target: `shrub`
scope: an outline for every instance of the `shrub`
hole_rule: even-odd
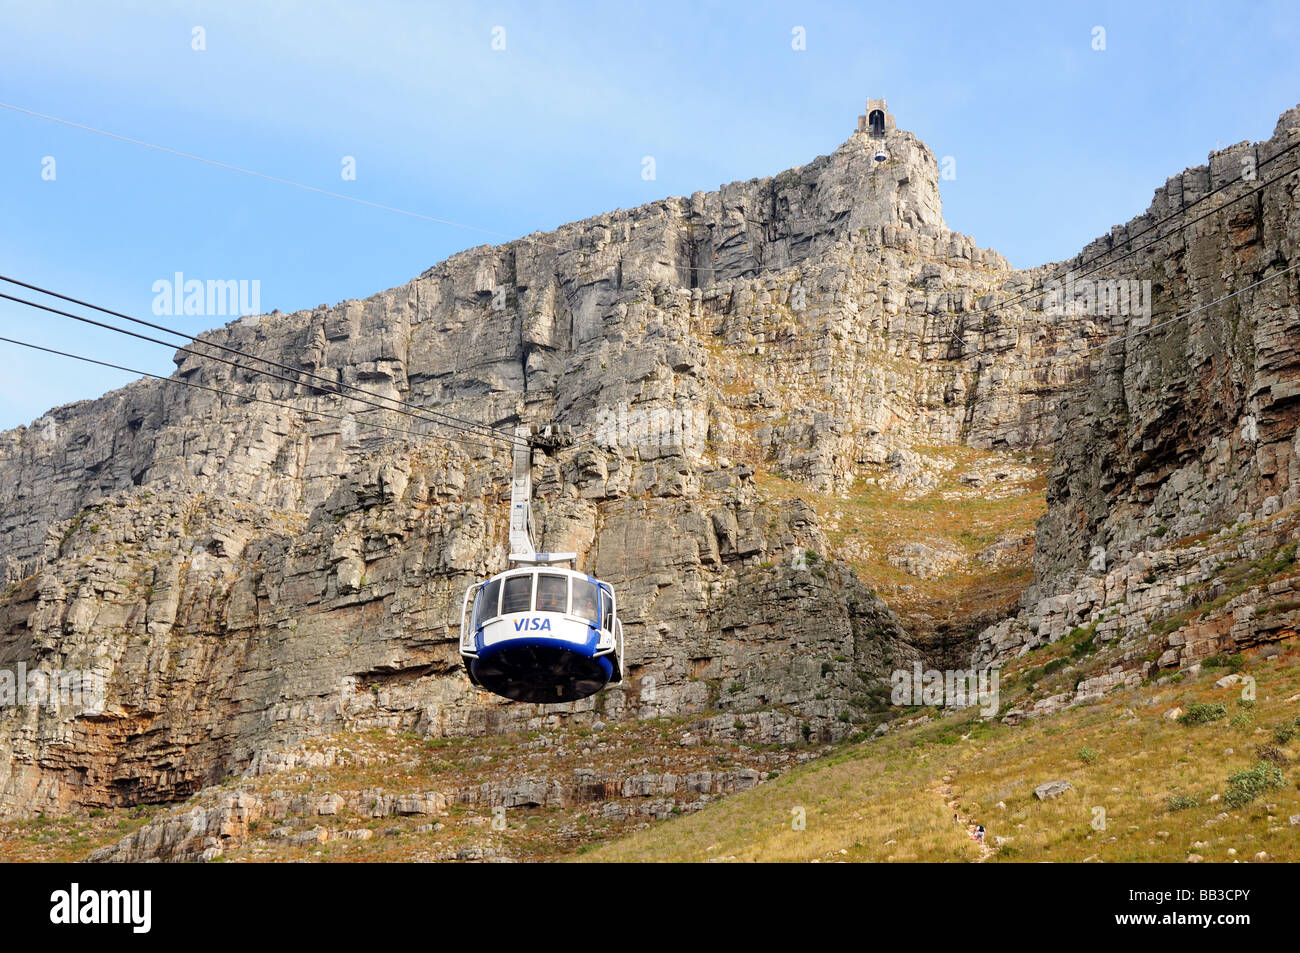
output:
[[[1244,655],[1237,653],[1230,655],[1217,654],[1209,656],[1202,661],[1202,667],[1207,669],[1220,668],[1226,668],[1233,672],[1238,672],[1244,667],[1245,661]]]
[[[1099,756],[1099,752],[1094,749],[1084,746],[1078,752],[1078,757],[1086,764],[1092,764]]]
[[[1230,807],[1239,808],[1249,803],[1267,790],[1281,788],[1284,784],[1282,772],[1277,766],[1266,761],[1261,760],[1251,769],[1234,774],[1228,780],[1228,788],[1223,797],[1224,803]]]
[[[1266,761],[1278,764],[1285,764],[1287,760],[1285,755],[1280,748],[1275,745],[1266,743],[1256,745],[1255,751],[1258,758],[1262,761]]]
[[[1174,794],[1169,796],[1166,802],[1166,807],[1169,812],[1174,812],[1199,807],[1200,803],[1199,799],[1192,795],[1186,794]]]
[[[1090,636],[1075,643],[1072,648],[1070,654],[1070,658],[1075,660],[1080,659],[1092,653],[1096,649],[1095,636]]]
[[[1178,721],[1183,724],[1203,724],[1222,719],[1228,715],[1226,706],[1220,703],[1195,703],[1190,705],[1186,711],[1179,716]]]
[[[1292,725],[1281,724],[1274,727],[1273,732],[1274,737],[1277,744],[1282,745],[1286,744],[1296,735],[1297,729]]]

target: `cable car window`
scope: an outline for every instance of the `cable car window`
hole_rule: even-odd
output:
[[[613,600],[610,591],[605,591],[603,595],[604,601],[604,619],[602,627],[607,630],[613,631]]]
[[[567,612],[568,592],[568,577],[564,575],[550,574],[538,574],[536,598],[536,611]]]
[[[532,601],[532,586],[533,574],[529,573],[524,575],[508,577],[504,583],[501,614],[524,612],[530,611]]]
[[[474,628],[481,623],[498,615],[498,606],[500,587],[500,579],[493,579],[483,586],[476,601]]]
[[[596,584],[587,580],[581,580],[575,579],[573,590],[573,614],[581,617],[591,622],[599,622],[600,618],[599,609],[598,592]]]
[[[476,629],[481,620],[481,608],[483,600],[483,589],[481,586],[476,592],[474,598],[470,626],[471,630]]]

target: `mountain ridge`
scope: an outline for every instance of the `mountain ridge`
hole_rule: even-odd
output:
[[[383,436],[311,413],[339,408],[307,386],[270,381],[178,352],[176,377],[297,405],[297,412],[231,403],[162,382],[142,382],[49,412],[54,437],[23,427],[0,434],[0,663],[100,671],[110,687],[102,714],[32,708],[0,712],[0,809],[20,814],[181,799],[253,764],[261,754],[331,730],[384,727],[448,737],[662,716],[703,716],[707,736],[727,738],[740,714],[764,713],[747,737],[765,745],[837,741],[878,723],[877,685],[894,666],[924,659],[951,665],[999,663],[1090,623],[1146,654],[1150,621],[1115,617],[1116,595],[1149,573],[1150,558],[1115,536],[1111,582],[1084,571],[1093,542],[1060,516],[1078,498],[1099,514],[1110,503],[1071,480],[1106,453],[1086,435],[1113,427],[1113,407],[1089,407],[1078,386],[1097,346],[1124,329],[1128,318],[996,304],[996,295],[1024,295],[1053,268],[1019,270],[943,224],[934,154],[908,132],[885,131],[886,162],[875,163],[873,137],[857,131],[836,151],[783,174],[593,217],[544,234],[459,252],[396,289],[311,310],[241,319],[201,336],[415,404],[500,426],[518,420],[601,428],[593,440],[533,460],[537,523],[546,548],[579,552],[581,565],[620,588],[632,676],[624,687],[569,706],[510,706],[474,693],[459,671],[455,643],[463,586],[505,565],[506,453]],[[905,507],[930,498],[975,520],[972,547],[1022,569],[1032,549],[1038,576],[1006,582],[990,625],[938,621],[909,601],[947,566],[977,559],[928,533],[884,546],[841,503],[861,493]],[[1126,273],[1159,276],[1164,262],[1246,254],[1220,249],[1213,226],[1161,240]],[[1291,261],[1296,219],[1293,197],[1255,205],[1260,247]],[[1028,499],[1047,476],[1047,515],[1034,534],[1019,511],[1000,522],[984,509],[1003,492]],[[1152,208],[1183,207],[1201,174],[1190,169],[1158,191]],[[1250,146],[1234,146],[1204,173],[1208,188]],[[1292,109],[1258,159],[1299,134]],[[1167,284],[1174,305],[1223,290],[1206,281],[1189,291]],[[1078,456],[1042,466],[1069,434],[1080,436]],[[1142,373],[1142,342],[1109,377]],[[1218,633],[1174,663],[1232,646]],[[1115,470],[1136,486],[1142,467],[1130,460]],[[1173,603],[1173,581],[1153,598],[1156,609]],[[1265,509],[1258,478],[1244,498]]]

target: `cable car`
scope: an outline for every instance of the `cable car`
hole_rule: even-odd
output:
[[[622,634],[612,587],[583,573],[547,564],[540,567],[516,568],[467,589],[462,615],[461,652],[472,683],[514,701],[544,703],[568,702],[592,695],[622,677]]]
[[[613,587],[584,573],[554,564],[576,561],[576,553],[536,553],[531,542],[531,445],[518,445],[515,451],[511,507],[511,562],[523,564],[468,587],[462,605],[460,652],[472,684],[514,701],[545,704],[573,701],[595,694],[607,685],[623,681],[623,635]],[[528,429],[520,426],[516,435],[530,441]]]
[[[888,159],[884,144],[885,130],[887,118],[883,108],[872,110],[867,118],[871,138],[876,141],[873,160],[877,163],[883,163]]]

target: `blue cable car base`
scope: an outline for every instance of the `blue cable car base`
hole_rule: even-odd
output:
[[[614,664],[605,656],[590,657],[546,641],[512,641],[481,653],[478,658],[466,661],[471,680],[482,688],[511,700],[528,703],[551,704],[574,701],[598,693],[614,676]]]

